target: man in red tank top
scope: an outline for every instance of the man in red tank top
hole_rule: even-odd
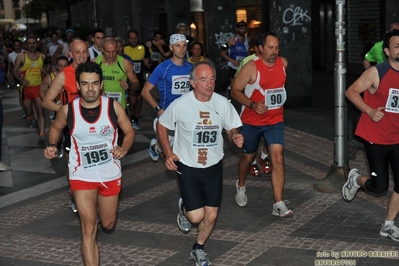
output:
[[[285,89],[286,74],[285,70],[289,62],[283,57],[279,57],[280,40],[277,34],[271,32],[257,35],[256,44],[259,49],[259,55],[245,64],[241,69],[231,85],[231,96],[242,104],[241,117],[243,125],[242,129],[242,133],[244,137],[243,154],[239,161],[239,165],[238,174],[239,178],[236,183],[237,194],[235,198],[238,205],[242,207],[247,204],[246,186],[245,183],[250,165],[254,160],[259,144],[260,139],[263,137],[268,146],[271,161],[273,168],[271,176],[274,198],[274,202],[272,215],[279,217],[288,217],[293,215],[293,212],[286,207],[287,201],[283,201],[283,193],[285,177],[284,160],[284,136],[283,105],[287,97]]]
[[[383,194],[389,189],[389,164],[391,167],[394,180],[394,187],[388,205],[386,218],[380,229],[380,235],[384,237],[389,237],[395,241],[399,241],[399,228],[394,224],[399,212],[399,30],[393,30],[386,34],[383,43],[383,51],[389,60],[371,67],[364,71],[362,75],[350,86],[346,92],[346,96],[362,113],[356,129],[355,134],[363,139],[371,176],[361,175],[358,169],[354,168],[350,170],[347,181],[342,188],[342,195],[345,201],[350,202],[353,200],[359,188],[361,187],[370,192],[377,194]],[[364,98],[360,95],[364,92]]]

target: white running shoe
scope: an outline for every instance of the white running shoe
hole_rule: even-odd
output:
[[[353,200],[359,188],[359,186],[356,186],[354,179],[356,177],[360,176],[358,169],[354,168],[352,169],[351,169],[348,175],[348,178],[345,184],[343,185],[342,190],[342,196],[344,200],[349,202]]]
[[[242,187],[239,187],[238,184],[238,179],[236,182],[236,192],[235,199],[238,205],[242,207],[246,206],[247,204],[246,186]]]

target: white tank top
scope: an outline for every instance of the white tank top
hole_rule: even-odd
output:
[[[109,110],[114,107],[110,105],[111,101],[107,97],[101,96],[100,101],[100,112],[97,119],[91,123],[86,121],[82,115],[80,99],[75,99],[72,103],[73,125],[70,131],[71,141],[71,146],[69,164],[69,179],[74,180],[78,180],[90,182],[106,182],[114,180],[121,177],[121,165],[119,160],[114,158],[110,152],[113,147],[117,145],[118,133],[117,126],[112,123]]]

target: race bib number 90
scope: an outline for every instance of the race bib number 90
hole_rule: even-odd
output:
[[[281,107],[285,102],[287,97],[286,94],[285,87],[281,88],[265,90],[265,102],[268,107],[268,109],[277,109]]]
[[[189,75],[180,75],[178,76],[172,76],[172,94],[175,95],[181,95],[190,91],[190,86]]]
[[[390,88],[389,91],[387,102],[385,107],[385,111],[388,112],[395,113],[399,113],[399,89],[394,88]]]

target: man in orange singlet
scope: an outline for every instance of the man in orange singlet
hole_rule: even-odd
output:
[[[80,95],[79,91],[76,84],[75,70],[77,66],[81,63],[86,63],[88,56],[88,49],[87,45],[85,41],[78,39],[76,39],[71,42],[70,47],[70,56],[73,61],[69,66],[65,68],[59,73],[57,75],[53,81],[43,101],[43,107],[49,110],[58,112],[62,105],[64,105],[70,102]],[[69,158],[70,142],[69,129],[66,127],[64,130],[64,140],[63,145],[66,161],[68,162]],[[69,203],[70,208],[74,212],[78,212],[74,202],[73,197],[71,192],[71,195]],[[60,96],[61,105],[56,104],[54,101],[57,97]],[[67,170],[66,175],[68,179],[69,175]]]

